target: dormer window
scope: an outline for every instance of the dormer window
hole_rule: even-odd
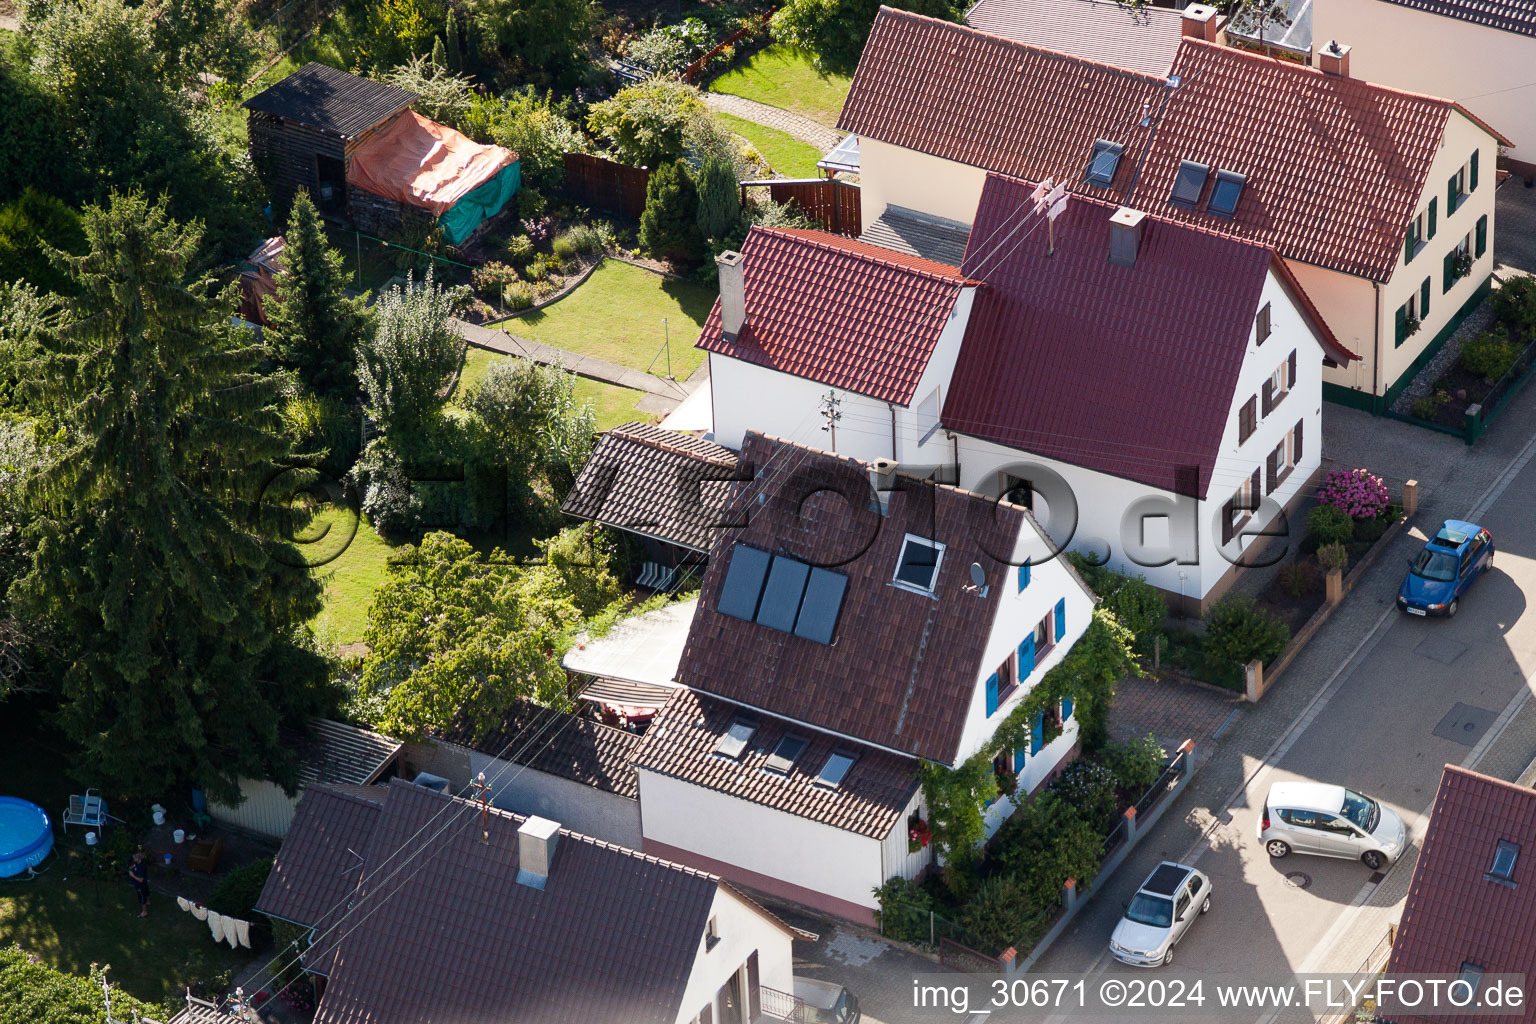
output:
[[[1219,170],[1206,208],[1210,212],[1228,218],[1233,217],[1246,180],[1245,176],[1228,170]]]
[[[836,750],[831,753],[815,781],[817,785],[829,788],[838,788],[858,758],[854,755],[843,750]]]
[[[807,739],[787,733],[780,740],[772,754],[767,759],[764,765],[765,770],[778,775],[786,775],[796,759],[804,750],[808,744]]]
[[[1123,145],[1101,139],[1095,142],[1085,181],[1090,184],[1103,187],[1111,185],[1117,170],[1119,161],[1124,149]]]
[[[896,585],[930,594],[934,591],[945,548],[944,544],[906,533],[893,580]]]
[[[1486,876],[1488,880],[1507,882],[1512,882],[1512,875],[1520,850],[1519,844],[1505,840],[1499,840],[1496,845],[1492,863]]]
[[[1208,166],[1194,161],[1184,160],[1181,164],[1170,197],[1175,204],[1191,207],[1197,205],[1209,172]]]
[[[742,718],[738,718],[733,721],[726,734],[722,736],[715,749],[717,755],[734,760],[739,759],[757,729],[756,723]]]

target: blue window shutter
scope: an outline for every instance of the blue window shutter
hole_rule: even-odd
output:
[[[1018,674],[1021,684],[1033,672],[1035,665],[1035,637],[1031,632],[1018,647]]]
[[[1014,751],[1013,760],[1013,770],[1016,775],[1024,770],[1027,758],[1026,750],[1022,747]]]
[[[1043,725],[1043,711],[1035,714],[1031,728],[1030,754],[1038,754],[1043,747]]]
[[[1058,601],[1055,607],[1055,623],[1054,634],[1056,642],[1062,640],[1065,634],[1066,628],[1066,619],[1065,598]]]
[[[1030,566],[1027,561],[1018,567],[1018,590],[1022,592],[1028,585],[1030,581]]]
[[[986,681],[986,713],[989,717],[996,712],[999,704],[999,684],[998,675],[994,672]]]
[[[1063,723],[1071,719],[1073,712],[1074,702],[1072,697],[1063,697],[1061,703],[1061,716]]]

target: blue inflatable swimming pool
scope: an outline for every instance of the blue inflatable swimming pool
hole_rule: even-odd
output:
[[[48,815],[41,807],[28,801],[12,797],[0,797],[0,878],[18,875],[40,863],[52,849],[54,840]]]

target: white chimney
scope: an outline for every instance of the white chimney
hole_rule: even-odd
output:
[[[1316,53],[1316,67],[1326,74],[1344,78],[1350,78],[1349,55],[1351,47],[1331,39],[1327,44],[1318,47]]]
[[[745,324],[746,318],[744,287],[744,254],[734,251],[724,251],[716,257],[721,305],[722,331],[727,339],[735,340]]]
[[[1214,7],[1198,3],[1192,3],[1185,7],[1182,13],[1181,28],[1182,36],[1200,39],[1211,42],[1218,42],[1218,32],[1217,11]]]
[[[559,823],[542,817],[529,816],[518,830],[519,844],[519,868],[517,876],[517,883],[541,890],[545,888],[555,854],[559,831]]]
[[[1110,218],[1110,241],[1109,262],[1118,266],[1133,267],[1136,261],[1146,215],[1144,212],[1121,206]]]
[[[896,484],[896,472],[899,465],[895,459],[879,458],[868,463],[867,466],[870,483],[876,495],[881,513],[883,514],[889,510],[890,495]]]

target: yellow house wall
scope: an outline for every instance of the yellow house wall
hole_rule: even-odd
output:
[[[1361,357],[1345,368],[1323,367],[1323,380],[1327,383],[1372,393],[1376,361],[1375,353],[1376,337],[1375,289],[1369,280],[1289,260],[1286,262],[1341,344]]]
[[[1517,161],[1536,165],[1536,38],[1412,9],[1379,0],[1314,0],[1312,7],[1313,40],[1321,43],[1333,39],[1351,46],[1351,74],[1359,79],[1458,101],[1516,144],[1508,154]]]
[[[986,175],[985,170],[906,149],[860,136],[861,215],[866,226],[891,205],[907,208],[969,224],[973,223]]]

